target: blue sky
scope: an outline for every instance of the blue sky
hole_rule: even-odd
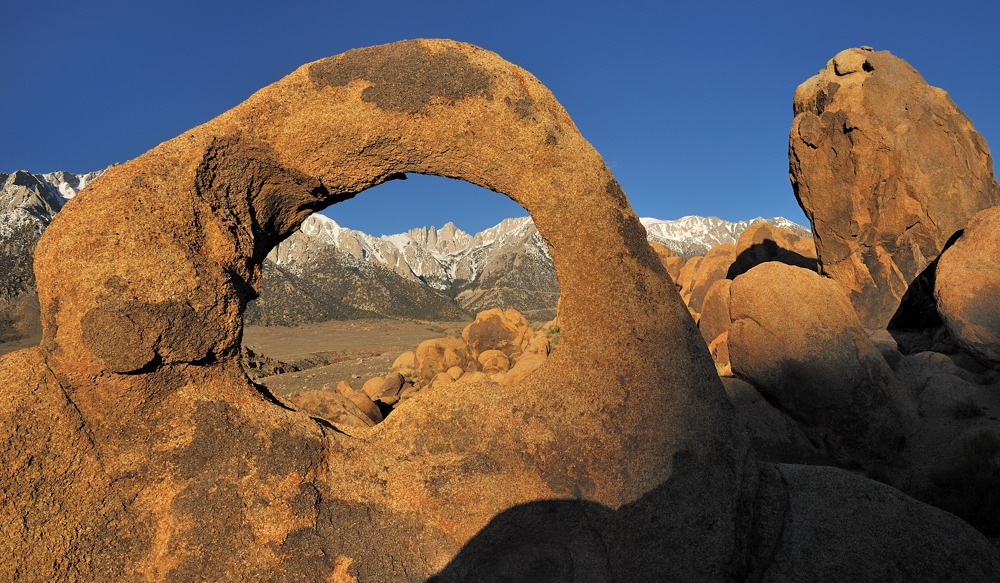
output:
[[[639,215],[669,219],[691,214],[714,215],[729,220],[779,215],[804,223],[787,178],[787,140],[794,89],[842,49],[866,44],[907,59],[931,84],[946,89],[991,145],[1000,144],[1000,2],[855,2],[518,2],[391,2],[247,1],[93,2],[0,0],[5,30],[0,57],[0,172],[90,171],[128,160],[240,103],[252,93],[306,63],[351,49],[411,38],[450,38],[482,46],[529,70],[553,91],[583,134],[605,158]],[[325,212],[343,225],[379,235],[452,221],[472,233],[526,212],[504,196],[449,179],[420,177],[379,186]]]

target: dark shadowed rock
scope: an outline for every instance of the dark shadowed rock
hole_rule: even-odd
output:
[[[761,463],[746,484],[746,495],[737,502],[749,512],[737,536],[752,532],[752,538],[741,539],[725,577],[714,578],[706,572],[680,572],[673,564],[660,560],[665,552],[662,545],[642,534],[659,519],[656,503],[669,492],[670,484],[614,511],[584,500],[547,500],[516,506],[498,515],[463,547],[449,566],[429,581],[433,583],[515,581],[761,581],[768,582],[813,581],[835,583],[844,581],[987,582],[1000,570],[996,549],[971,527],[951,514],[919,502],[886,485],[830,467]],[[659,539],[673,540],[670,531],[662,528]]]
[[[775,466],[786,489],[783,499],[784,515],[779,542],[763,581],[915,581],[938,582],[989,581],[1000,565],[995,548],[968,525],[952,514],[920,503],[892,487],[830,467],[779,464]]]
[[[733,372],[753,384],[764,396],[802,424],[814,443],[823,444],[831,454],[892,459],[903,447],[914,416],[913,405],[896,382],[891,370],[866,334],[845,295],[837,283],[808,270],[769,261],[757,266],[733,281],[731,292],[732,327],[729,334],[728,345]]]
[[[987,143],[943,90],[929,86],[909,64],[886,51],[874,51],[868,47],[844,50],[796,90],[789,149],[790,173],[795,194],[812,225],[821,269],[841,285],[866,328],[885,328],[911,282],[940,254],[949,238],[980,210],[1000,204],[1000,196]]]
[[[937,267],[934,292],[937,300],[938,311],[952,338],[965,349],[978,358],[995,365],[1000,364],[1000,273],[996,270],[1000,262],[1000,206],[980,212],[974,216],[961,236],[941,257]]]
[[[730,399],[738,412],[740,419],[747,431],[754,449],[761,460],[778,463],[805,463],[819,459],[819,453],[795,422],[791,418],[768,403],[752,385],[740,379],[732,377],[722,377],[722,382]]]

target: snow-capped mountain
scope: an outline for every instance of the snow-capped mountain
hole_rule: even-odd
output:
[[[774,226],[791,230],[798,235],[811,238],[812,234],[810,229],[797,224],[782,217],[767,219],[760,217],[746,221],[732,222],[713,217],[687,216],[674,220],[663,220],[652,218],[639,218],[646,230],[648,240],[658,242],[670,248],[679,256],[687,258],[704,254],[713,247],[722,244],[736,244],[742,232],[752,225],[761,222],[765,222]]]
[[[522,249],[527,253],[543,262],[552,263],[546,245],[529,217],[510,218],[473,236],[459,229],[451,221],[438,230],[434,226],[412,229],[406,233],[376,237],[338,225],[334,220],[322,215],[314,214],[306,219],[298,231],[280,244],[268,257],[277,264],[293,270],[300,269],[318,249],[331,245],[357,258],[381,265],[408,279],[422,282],[438,290],[447,290],[463,286],[478,279],[497,257]]]
[[[277,269],[302,277],[322,257],[335,252],[342,255],[341,264],[359,261],[393,273],[408,282],[424,284],[454,299],[461,309],[471,314],[494,307],[515,308],[536,321],[554,317],[559,295],[559,288],[549,250],[529,217],[508,218],[490,229],[470,235],[449,222],[439,229],[432,227],[412,229],[405,233],[377,237],[341,226],[326,216],[314,214],[296,231],[267,256]],[[792,230],[803,236],[811,236],[810,230],[782,218],[730,222],[714,217],[690,216],[671,221],[648,218],[641,219],[649,240],[661,242],[683,257],[703,255],[714,246],[724,243],[736,243],[741,233],[751,225],[761,221]],[[267,296],[269,285],[266,280],[263,298]]]
[[[514,308],[540,319],[553,318],[558,295],[558,285],[548,248],[528,217],[506,219],[496,226],[471,236],[449,222],[439,230],[433,227],[412,229],[406,233],[376,237],[338,225],[335,221],[322,215],[311,215],[299,229],[276,247],[267,257],[276,267],[296,276],[303,275],[320,256],[329,256],[333,250],[392,272],[409,282],[425,285],[455,300],[460,308],[471,313],[492,307]]]
[[[552,264],[548,248],[529,217],[510,218],[473,236],[459,229],[451,221],[438,230],[434,227],[413,229],[405,233],[376,237],[340,226],[330,218],[316,214],[306,219],[300,229],[275,249],[269,257],[277,264],[291,268],[308,262],[311,253],[323,246],[332,245],[357,258],[386,267],[407,279],[421,281],[438,290],[447,290],[466,285],[482,277],[497,257],[521,250],[537,262]],[[675,220],[641,218],[648,240],[663,243],[679,255],[687,258],[704,253],[722,243],[735,244],[744,230],[755,223],[762,222],[791,230],[802,236],[811,237],[811,230],[781,217],[766,219],[760,217],[746,221],[732,222],[713,217],[688,216]]]
[[[75,174],[62,171],[34,175],[24,171],[17,171],[11,174],[0,173],[0,237],[9,237],[13,228],[30,223],[40,234],[65,203],[96,178],[103,174],[105,169],[85,174]]]

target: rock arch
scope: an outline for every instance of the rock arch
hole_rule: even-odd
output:
[[[57,217],[35,255],[45,330],[40,354],[89,429],[109,484],[137,474],[129,495],[148,503],[134,513],[153,539],[186,539],[192,551],[153,553],[139,540],[140,569],[155,570],[172,563],[171,573],[214,565],[253,570],[288,556],[341,546],[328,559],[333,570],[338,556],[380,569],[356,554],[363,545],[318,535],[317,516],[330,511],[353,523],[377,511],[385,515],[369,524],[404,523],[416,539],[427,548],[396,554],[431,573],[496,513],[517,504],[543,498],[583,497],[614,508],[636,500],[669,480],[679,464],[719,486],[720,495],[696,511],[720,520],[719,536],[731,538],[730,500],[743,476],[745,440],[733,429],[713,364],[617,181],[548,90],[530,74],[482,49],[454,42],[421,40],[356,50],[304,66],[232,110],[112,170]],[[562,289],[563,335],[560,350],[550,363],[512,390],[467,388],[421,400],[369,435],[351,437],[270,403],[237,371],[242,309],[260,287],[259,265],[268,251],[311,213],[401,174],[420,173],[459,178],[508,195],[528,210],[550,247]],[[218,540],[275,533],[246,566],[212,540],[199,538],[193,525],[225,516]],[[251,516],[254,496],[285,512],[283,521]],[[150,451],[148,460],[123,444],[123,434]],[[336,465],[342,459],[365,460],[358,465]],[[718,545],[721,566],[728,543]],[[478,499],[455,502],[472,491]],[[221,553],[209,562],[208,549]]]

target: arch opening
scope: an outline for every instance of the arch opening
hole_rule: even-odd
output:
[[[392,366],[427,340],[462,339],[463,330],[491,309],[506,312],[498,322],[504,331],[488,340],[489,347],[477,341],[457,347],[462,373],[452,371],[455,381],[501,381],[513,370],[510,380],[523,378],[525,371],[539,366],[557,346],[561,330],[555,316],[560,290],[549,250],[525,209],[506,196],[462,181],[418,174],[383,183],[307,217],[300,227],[268,253],[262,263],[260,297],[249,302],[244,313],[242,364],[253,380],[316,415],[356,422],[330,402],[343,402],[343,393],[356,394],[365,387],[384,419],[401,401],[394,397],[412,387],[412,397],[432,383],[428,374],[442,365]],[[398,387],[389,382],[388,395],[369,383],[390,378],[401,368],[405,377]],[[399,216],[383,221],[364,221],[358,210],[374,216],[389,208]],[[454,224],[458,221],[483,227],[467,233]],[[350,228],[359,222],[376,227],[367,232]],[[413,223],[422,217],[437,222],[439,227]],[[486,350],[507,351],[502,355],[479,357]],[[398,229],[375,230],[388,223]],[[430,204],[434,211],[418,212]]]

